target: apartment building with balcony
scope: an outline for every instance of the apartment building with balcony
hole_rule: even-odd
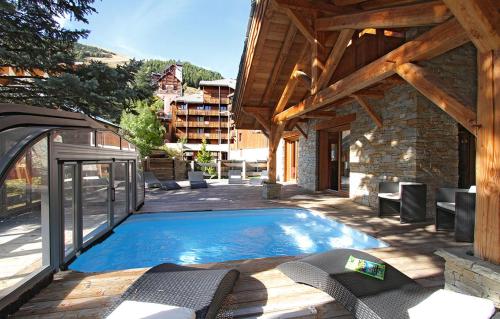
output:
[[[184,141],[187,150],[185,154],[187,158],[195,157],[197,152],[201,148],[202,140],[206,140],[208,150],[212,152],[220,159],[227,159],[229,148],[231,141],[231,119],[228,106],[229,102],[229,95],[234,92],[235,85],[235,81],[230,79],[221,79],[223,80],[205,81],[200,81],[200,92],[195,94],[186,95],[175,98],[171,104],[172,119],[169,123],[170,127],[171,136],[167,136],[167,139],[174,142]]]

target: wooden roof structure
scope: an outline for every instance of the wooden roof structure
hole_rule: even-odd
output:
[[[475,252],[485,259],[500,263],[500,49],[500,1],[489,0],[253,0],[244,51],[242,56],[233,105],[236,128],[260,129],[269,136],[269,178],[272,183],[276,178],[276,149],[283,132],[295,127],[301,131],[300,122],[308,118],[321,118],[325,124],[347,120],[336,116],[335,110],[348,102],[357,102],[365,109],[379,127],[384,125],[365,98],[383,96],[384,89],[396,83],[407,82],[442,109],[477,137],[477,185],[478,189]],[[476,107],[469,105],[427,69],[419,66],[418,62],[429,60],[460,46],[471,40],[478,52],[478,94]],[[417,37],[407,37],[406,31],[418,28]]]

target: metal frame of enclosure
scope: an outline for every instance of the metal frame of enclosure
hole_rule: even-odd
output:
[[[83,114],[20,105],[0,104],[0,309],[4,312],[8,311],[42,284],[50,281],[54,272],[65,268],[80,253],[107,234],[131,213],[139,208],[144,202],[144,186],[142,163],[134,145],[117,134],[117,128],[104,122],[95,120]]]

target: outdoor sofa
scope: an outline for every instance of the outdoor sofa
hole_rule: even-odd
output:
[[[474,242],[475,213],[476,193],[476,187],[472,185],[469,189],[451,188],[438,188],[436,194],[436,201],[435,205],[436,209],[435,216],[435,224],[436,230],[451,229],[455,231],[455,240],[465,242]]]
[[[400,216],[401,223],[425,221],[426,215],[426,208],[427,188],[426,184],[410,182],[380,182],[378,195],[379,205],[379,217],[386,215],[392,215],[396,214]]]
[[[152,319],[160,318],[179,319],[215,319],[222,306],[226,306],[225,301],[239,276],[239,272],[235,269],[209,270],[176,265],[166,263],[153,267],[132,284],[120,298],[109,308],[107,319],[145,318]]]
[[[390,265],[367,253],[351,249],[336,249],[324,253],[312,255],[302,259],[281,264],[277,268],[283,273],[296,282],[314,287],[327,293],[346,308],[355,318],[370,319],[411,319],[454,318],[483,319],[491,318],[495,311],[494,303],[490,300],[465,295],[445,290],[435,290],[423,287]],[[385,278],[381,280],[349,270],[345,268],[348,259],[351,255],[358,258],[386,265]]]
[[[204,180],[203,173],[202,171],[189,171],[188,173],[188,177],[190,184],[190,188],[193,189],[207,188],[208,186],[207,182]]]

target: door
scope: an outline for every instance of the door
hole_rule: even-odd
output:
[[[285,144],[285,181],[295,181],[297,178],[298,149],[298,141],[286,141]]]
[[[331,129],[319,131],[319,148],[318,152],[319,162],[319,190],[329,189],[344,195],[349,195],[350,175],[350,163],[349,159],[350,139],[350,129],[340,130]]]

